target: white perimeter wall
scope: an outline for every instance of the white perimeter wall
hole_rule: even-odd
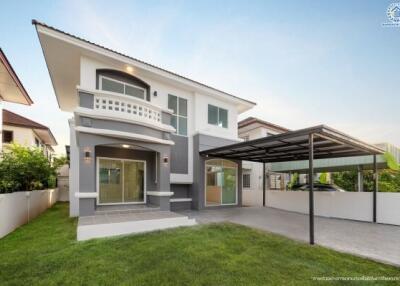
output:
[[[327,217],[347,219],[372,222],[373,212],[373,192],[314,192],[314,205],[315,215]],[[266,204],[267,206],[284,210],[308,214],[309,205],[308,202],[308,192],[292,191],[266,191]],[[400,193],[377,193],[377,222],[387,224],[400,225]],[[243,204],[249,206],[262,206],[262,191],[243,191]]]
[[[48,189],[46,190],[40,190],[28,192],[18,192],[6,194],[0,194],[0,238],[3,237],[17,228],[33,219],[50,207],[58,200],[58,189]]]

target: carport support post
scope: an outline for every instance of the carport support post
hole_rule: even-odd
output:
[[[378,182],[378,178],[377,159],[377,155],[374,155],[373,158],[374,177],[374,181],[373,198],[373,222],[376,223],[377,219],[377,200]]]
[[[313,192],[314,184],[313,180],[314,176],[314,168],[313,164],[314,156],[313,133],[309,134],[309,180],[308,178],[309,184],[309,232],[310,240],[309,242],[312,246],[314,243],[314,199]]]
[[[263,177],[262,181],[263,187],[263,206],[265,206],[266,202],[266,184],[265,175],[266,177],[265,170],[265,162],[263,162]]]

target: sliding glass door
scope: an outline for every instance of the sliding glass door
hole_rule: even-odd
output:
[[[225,160],[214,159],[206,161],[206,206],[230,205],[237,204],[237,164],[231,161]]]
[[[98,158],[97,164],[98,168],[97,176],[98,178],[98,190],[99,194],[98,201],[99,204],[115,204],[138,203],[145,203],[145,162],[141,161],[121,159]]]

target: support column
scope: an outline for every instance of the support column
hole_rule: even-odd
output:
[[[358,168],[357,185],[358,186],[357,191],[359,192],[363,192],[363,170],[361,165],[359,165]]]
[[[266,183],[265,176],[266,178],[265,168],[265,164],[263,161],[263,177],[262,181],[263,187],[263,207],[265,207],[266,201]]]
[[[374,183],[373,196],[373,222],[376,223],[377,221],[377,201],[378,183],[378,176],[377,161],[377,157],[375,154],[373,157],[374,179]]]
[[[314,184],[313,180],[314,176],[314,167],[313,165],[314,155],[313,134],[310,134],[309,137],[309,234],[310,238],[309,242],[312,246],[314,243],[314,196],[313,192]]]

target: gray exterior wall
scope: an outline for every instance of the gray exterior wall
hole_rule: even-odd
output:
[[[188,141],[188,137],[181,136],[175,135],[171,135],[171,140],[173,140],[175,144],[171,149],[171,173],[183,174],[187,174],[188,172]]]
[[[97,151],[101,154],[107,154],[119,156],[129,156],[129,158],[134,158],[134,154],[149,161],[150,159],[148,168],[152,166],[156,163],[158,164],[158,176],[156,185],[151,184],[154,174],[154,168],[145,176],[149,176],[149,188],[155,191],[166,192],[170,192],[170,163],[166,164],[162,162],[162,158],[166,157],[170,157],[170,146],[166,145],[114,138],[98,135],[82,133],[77,133],[77,139],[79,150],[79,192],[96,192],[96,163]],[[80,199],[79,208],[79,216],[93,215],[96,208],[96,199]],[[137,150],[133,153],[128,155],[124,149],[118,150],[111,150],[101,146],[108,145],[122,146],[120,144],[127,144],[137,146],[145,149],[146,151]],[[169,208],[169,197],[162,197],[147,196],[148,203],[159,205],[161,200],[164,209]],[[151,155],[147,155],[152,151],[158,153],[158,161],[151,160]],[[85,159],[85,152],[89,151],[91,155],[89,160]],[[168,203],[164,202],[168,198]],[[139,155],[140,151],[144,154]],[[151,161],[155,162],[153,165]]]
[[[193,139],[193,184],[191,185],[192,203],[192,209],[205,209],[205,162],[207,158],[200,156],[199,152],[205,150],[230,144],[237,143],[237,141],[200,134],[196,134]],[[237,184],[238,192],[237,202],[238,202],[237,206],[242,206],[242,166],[241,161],[231,160],[238,164],[238,180]],[[225,207],[223,206],[217,206],[216,208]]]
[[[117,131],[126,132],[144,135],[149,136],[160,139],[166,139],[169,133],[147,127],[141,125],[123,122],[114,121],[112,120],[96,119],[85,117],[80,117],[79,125],[83,126],[101,129],[105,129]]]

